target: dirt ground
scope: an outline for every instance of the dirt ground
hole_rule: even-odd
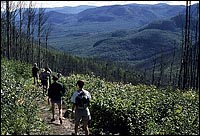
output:
[[[73,132],[74,134],[74,126],[73,119],[69,118],[64,118],[63,116],[63,121],[62,125],[60,124],[59,119],[58,108],[56,104],[55,108],[56,106],[55,113],[55,121],[53,122],[50,121],[52,117],[52,114],[50,109],[50,105],[48,104],[47,97],[45,97],[45,99],[41,102],[40,103],[41,106],[40,107],[41,112],[40,113],[41,118],[43,119],[46,124],[47,122],[47,124],[50,129],[51,130],[47,132],[49,136],[50,135],[72,135]],[[84,135],[84,132],[80,124],[79,129],[79,135]],[[63,105],[62,115],[64,115],[64,114],[66,110]]]

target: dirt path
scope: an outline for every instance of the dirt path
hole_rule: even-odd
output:
[[[46,96],[44,100],[40,102],[40,112],[41,110],[40,115],[41,117],[48,126],[50,129],[50,131],[46,133],[48,133],[48,135],[72,135],[73,132],[74,134],[74,124],[72,119],[68,118],[63,118],[63,122],[62,125],[60,124],[58,114],[59,116],[58,112],[58,108],[56,104],[55,115],[55,121],[53,122],[50,121],[52,117],[52,114],[50,110],[50,105],[48,105],[47,97]],[[79,128],[79,135],[84,135],[84,133],[82,129],[83,128]],[[63,109],[62,116],[65,113],[66,109],[65,110],[63,105]]]

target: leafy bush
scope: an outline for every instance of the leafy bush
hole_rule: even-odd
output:
[[[38,116],[38,105],[36,99],[37,97],[38,99],[40,94],[37,90],[31,83],[32,82],[30,78],[30,71],[31,67],[29,65],[17,62],[18,61],[8,61],[4,59],[2,59],[1,68],[1,135],[8,135],[12,134],[16,135],[33,134],[42,134],[45,129],[46,129],[44,124]]]
[[[159,89],[154,86],[139,85],[135,86],[131,84],[124,84],[116,82],[107,82],[93,75],[77,75],[73,74],[67,77],[62,77],[61,81],[64,85],[67,91],[64,97],[64,103],[69,109],[72,105],[70,99],[74,91],[77,89],[76,84],[77,80],[81,79],[86,81],[84,88],[90,92],[92,96],[92,100],[89,108],[90,108],[92,119],[89,125],[93,134],[105,134],[145,135],[199,135],[199,94],[193,90],[184,91],[180,90]],[[44,134],[47,129],[42,121],[38,116],[38,105],[36,99],[41,99],[41,93],[32,85],[32,81],[30,73],[31,66],[26,64],[21,63],[14,61],[8,61],[2,58],[1,71],[1,135],[11,134],[20,135],[27,134]]]
[[[86,81],[84,88],[91,92],[92,98],[90,108],[92,119],[90,125],[93,134],[113,134],[136,135],[166,135],[199,135],[199,97],[198,93],[192,90],[188,90],[186,93],[180,90],[171,90],[159,89],[154,86],[139,85],[135,86],[128,84],[123,84],[115,82],[107,82],[93,75],[71,75],[63,80],[63,82],[67,88],[68,91],[65,98],[65,102],[70,106],[70,99],[72,94],[76,89],[75,84],[77,80],[81,79]]]

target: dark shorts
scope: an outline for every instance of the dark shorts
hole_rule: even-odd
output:
[[[32,76],[38,78],[40,76],[37,74],[35,74]]]
[[[42,85],[47,86],[48,84],[47,80],[41,80]]]
[[[61,101],[55,100],[51,100],[52,105],[54,103],[58,104],[62,104],[62,99]]]

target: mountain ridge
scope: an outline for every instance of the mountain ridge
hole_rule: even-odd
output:
[[[97,7],[84,10],[76,14],[68,14],[65,19],[61,22],[55,23],[55,29],[49,39],[50,43],[57,48],[71,54],[76,55],[82,57],[92,57],[103,59],[108,59],[118,61],[137,62],[140,60],[144,60],[159,52],[163,46],[163,52],[168,52],[173,49],[174,40],[180,47],[181,35],[181,31],[184,27],[184,19],[185,6],[178,5],[158,4],[153,5],[133,4],[128,4],[126,5],[117,5]],[[197,4],[191,6],[191,11],[195,13],[194,9],[196,8]],[[154,38],[153,33],[155,34],[157,39]],[[197,20],[192,20],[193,23]],[[148,47],[149,44],[152,47]],[[150,36],[149,38],[144,38]],[[168,40],[165,38],[168,37]]]

